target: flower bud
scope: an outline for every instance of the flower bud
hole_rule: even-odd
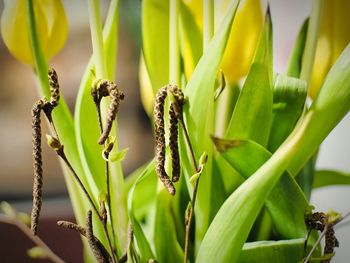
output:
[[[33,65],[34,63],[31,46],[29,38],[28,21],[28,16],[26,0],[4,0],[4,9],[1,18],[1,32],[3,40],[10,52],[15,58],[24,63]],[[36,24],[36,29],[40,45],[47,60],[54,56],[58,51],[62,49],[67,38],[67,20],[61,0],[46,0],[42,1],[33,1]]]

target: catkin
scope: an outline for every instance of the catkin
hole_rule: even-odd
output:
[[[59,226],[68,229],[76,231],[82,235],[82,236],[87,237],[87,232],[85,228],[78,225],[74,223],[66,221],[58,221],[57,224]],[[108,252],[99,239],[94,236],[94,243],[96,243],[100,250],[102,254],[105,261],[102,262],[110,262],[112,261],[110,256]]]
[[[56,107],[58,104],[60,97],[59,88],[58,77],[56,72],[52,67],[48,72],[48,76],[50,88],[51,95],[50,100],[50,104],[53,106],[51,107]]]
[[[97,243],[97,238],[95,237],[93,233],[92,218],[92,213],[89,209],[87,216],[86,223],[86,237],[88,241],[90,247],[94,255],[99,263],[108,263],[109,261],[109,259],[107,258],[98,242]]]
[[[170,179],[165,170],[165,150],[166,146],[165,135],[164,112],[164,106],[165,100],[167,96],[167,92],[168,86],[160,88],[157,94],[154,108],[155,122],[156,147],[156,172],[158,176],[163,183],[170,194],[174,195],[176,191],[174,186]]]
[[[102,145],[106,140],[108,137],[112,127],[114,121],[118,112],[120,101],[124,99],[124,94],[118,89],[116,84],[112,82],[106,81],[102,81],[100,84],[99,89],[100,97],[108,96],[109,94],[110,98],[110,104],[108,109],[106,123],[101,135],[98,141],[98,143]]]
[[[171,154],[172,162],[172,182],[176,182],[179,180],[180,176],[180,160],[178,146],[178,119],[175,112],[174,107],[174,103],[171,103],[169,112],[170,120],[170,124],[169,131],[170,129],[169,141],[169,145]]]
[[[41,138],[41,124],[40,115],[42,108],[49,102],[45,99],[40,99],[33,105],[32,112],[32,139],[33,161],[33,168],[34,172],[33,181],[33,205],[31,215],[31,229],[34,235],[37,235],[37,230],[38,224],[42,203],[42,196],[43,174],[42,161]]]

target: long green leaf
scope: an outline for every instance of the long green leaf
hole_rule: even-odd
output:
[[[183,251],[180,245],[177,240],[176,229],[175,227],[171,203],[173,197],[169,195],[165,188],[162,188],[157,194],[156,208],[155,229],[154,238],[157,258],[159,262],[183,262]]]
[[[320,171],[316,171],[314,178],[313,184],[313,188],[317,188],[335,185],[350,185],[350,174],[338,171],[326,170],[318,170]]]
[[[307,95],[307,87],[306,82],[295,78],[285,76],[281,74],[277,74],[275,78],[274,90],[273,97],[273,120],[268,144],[268,148],[272,153],[277,149],[288,136],[291,132],[296,124],[303,111]]]
[[[303,193],[293,178],[288,173],[284,173],[266,201],[266,206],[271,216],[278,237],[284,239],[299,238],[304,236],[306,232],[304,220],[304,216],[308,203]],[[260,168],[265,162],[271,158],[271,153],[261,146],[252,141],[232,141],[215,139],[214,141],[221,154],[243,177],[248,178]]]
[[[304,246],[304,239],[300,238],[300,239],[283,240],[275,241],[262,241],[247,243],[244,244],[241,254],[239,258],[238,262],[245,263],[282,263],[294,263],[299,262],[305,257]]]
[[[97,204],[97,198],[101,192],[107,192],[106,186],[105,169],[105,163],[101,156],[102,148],[97,142],[100,133],[97,118],[97,112],[91,96],[91,89],[93,78],[93,74],[94,66],[91,59],[82,78],[77,98],[75,112],[75,119],[77,144],[79,153],[84,170],[84,173],[87,178],[87,182],[91,189],[92,196]],[[127,220],[126,205],[126,198],[123,192],[123,175],[118,169],[120,163],[110,163],[111,179],[111,201],[114,209],[112,209],[116,232],[118,241],[116,245],[120,252],[120,247],[124,247],[126,239]],[[103,33],[104,41],[104,54],[108,59],[107,67],[108,77],[112,80],[114,79],[117,36],[119,1],[115,0],[111,2]],[[97,227],[95,231],[101,231]],[[101,104],[104,106],[105,101]],[[114,148],[118,148],[116,145]]]
[[[159,88],[168,83],[169,79],[169,0],[144,0],[142,3],[142,29],[143,49],[143,53],[146,65],[152,85],[154,95]]]
[[[188,130],[191,142],[194,147],[194,151],[197,158],[204,152],[208,153],[209,158],[201,178],[200,186],[198,191],[197,202],[195,209],[196,219],[196,234],[197,246],[203,237],[210,222],[209,216],[211,207],[212,197],[211,191],[213,178],[212,169],[212,156],[213,148],[208,136],[214,131],[214,86],[216,77],[229,35],[232,23],[235,16],[239,1],[234,1],[228,10],[224,20],[210,43],[206,52],[204,53],[196,67],[185,89],[185,95],[188,100],[184,107],[185,122]],[[193,174],[194,168],[193,167],[187,172],[187,176]],[[189,154],[185,154],[181,159],[188,158]],[[194,189],[189,184],[189,190]]]
[[[299,78],[301,72],[302,60],[303,57],[306,40],[309,19],[307,19],[303,24],[299,32],[292,51],[289,61],[286,74],[291,77],[294,77]]]
[[[155,174],[155,163],[153,159],[142,171],[141,170],[138,178],[130,189],[128,199],[128,208],[130,221],[132,225],[134,234],[140,254],[141,258],[141,262],[147,262],[150,258],[154,258],[149,242],[147,240],[143,230],[140,224],[140,220],[136,218],[136,214],[137,214],[141,204],[141,199],[144,193],[145,188],[148,188],[145,190],[155,193],[156,189],[156,183],[157,177]]]
[[[288,170],[292,175],[296,175],[310,158],[317,150],[319,145],[330,132],[350,110],[350,44],[348,44],[329,72],[315,100],[311,106],[309,111],[303,119],[295,133],[292,137],[296,137],[300,136],[298,144],[295,147],[302,149],[289,165]],[[299,132],[304,130],[308,130],[308,132]]]
[[[265,26],[260,38],[260,40],[257,51],[246,80],[240,94],[228,127],[226,133],[226,138],[252,140],[264,146],[267,146],[270,131],[270,127],[272,120],[272,106],[273,102],[272,83],[272,26],[269,13],[267,13],[265,21]]]

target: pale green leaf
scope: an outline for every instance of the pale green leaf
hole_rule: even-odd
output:
[[[350,174],[338,171],[326,170],[318,170],[320,171],[316,171],[314,178],[313,184],[313,188],[317,188],[335,185],[350,185]]]
[[[282,263],[295,263],[299,262],[303,259],[305,255],[304,248],[304,238],[298,239],[285,240],[273,241],[262,241],[246,243],[244,245],[240,256],[238,262],[245,263]]]
[[[147,207],[147,205],[143,206],[143,202],[148,200],[147,196],[153,195],[155,197],[157,178],[155,174],[155,163],[153,159],[140,173],[138,178],[130,189],[128,199],[128,209],[130,221],[132,225],[134,233],[135,238],[138,246],[141,258],[141,262],[147,262],[149,258],[154,258],[149,242],[147,240],[143,230],[140,224],[140,216],[136,217],[137,214],[141,214],[143,217],[144,213],[139,213],[139,209],[142,209],[143,207]]]
[[[180,245],[177,240],[176,227],[175,229],[174,219],[172,216],[172,197],[165,188],[163,188],[157,192],[156,211],[154,231],[154,237],[157,260],[160,262],[183,262],[183,251]]]
[[[119,151],[110,153],[109,157],[109,161],[112,162],[118,162],[122,161],[125,157],[128,151],[128,148],[124,148],[126,149],[123,149]]]

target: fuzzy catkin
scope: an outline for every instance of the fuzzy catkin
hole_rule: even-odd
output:
[[[82,236],[87,237],[87,232],[85,228],[74,223],[66,221],[58,221],[57,224],[59,226],[68,229],[76,231],[82,235]],[[96,243],[98,247],[99,247],[105,261],[102,262],[110,262],[112,261],[110,256],[108,252],[99,239],[94,236],[94,243]]]
[[[41,137],[41,122],[40,115],[42,108],[49,102],[45,99],[40,99],[33,105],[32,112],[32,140],[33,162],[33,171],[34,169],[33,178],[33,205],[31,215],[31,229],[34,235],[37,235],[37,230],[40,213],[42,205],[42,195],[43,175],[42,160]]]
[[[171,154],[172,162],[172,182],[176,182],[179,180],[181,167],[180,166],[180,160],[178,146],[178,119],[176,116],[175,109],[174,111],[175,104],[171,103],[169,111],[170,120],[170,124],[169,131],[170,129],[169,140],[169,145]]]
[[[165,170],[165,150],[166,146],[165,135],[164,112],[164,105],[167,94],[168,86],[160,88],[156,96],[155,104],[154,108],[155,126],[156,144],[155,148],[156,162],[156,172],[158,176],[163,183],[170,194],[174,195],[176,191],[174,186],[170,179]]]
[[[56,71],[52,68],[48,71],[48,76],[50,88],[51,95],[50,100],[50,104],[53,106],[51,107],[56,107],[58,104],[60,97],[59,87],[58,78]]]
[[[87,216],[86,223],[86,237],[88,241],[90,247],[95,257],[99,263],[108,263],[109,261],[110,260],[106,258],[101,247],[100,247],[96,237],[95,237],[93,233],[92,218],[92,213],[89,209]]]
[[[124,94],[118,89],[116,84],[108,81],[107,81],[100,83],[100,92],[101,96],[105,96],[109,95],[110,97],[110,104],[108,109],[106,123],[101,135],[98,141],[98,143],[102,145],[105,142],[109,135],[114,121],[118,112],[120,101],[124,99]]]

